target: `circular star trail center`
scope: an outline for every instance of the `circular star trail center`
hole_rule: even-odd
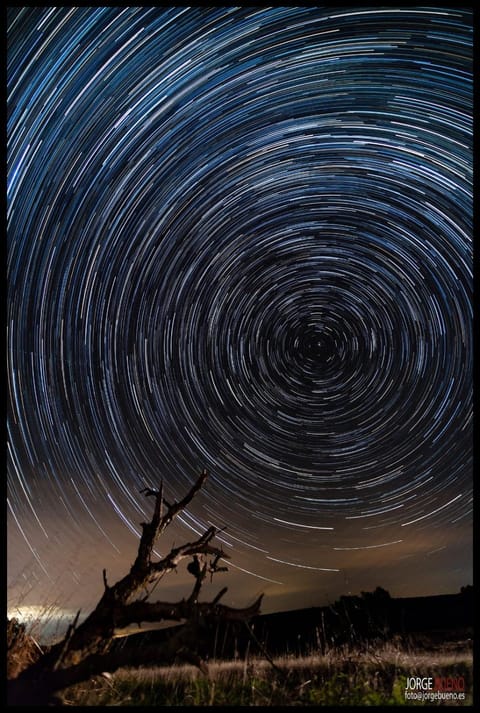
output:
[[[8,14],[8,195],[9,501],[18,523],[42,518],[43,507],[85,508],[94,515],[113,506],[136,527],[145,506],[137,489],[163,479],[171,500],[182,497],[205,466],[211,473],[207,494],[200,494],[185,522],[192,527],[227,524],[234,547],[258,546],[261,538],[316,537],[331,552],[336,543],[376,545],[408,538],[413,531],[449,526],[467,513],[471,499],[472,257],[472,19],[469,11],[455,8],[366,8],[10,8]],[[340,558],[309,553],[306,564],[341,568]]]

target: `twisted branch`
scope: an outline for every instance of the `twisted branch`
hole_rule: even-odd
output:
[[[191,627],[171,636],[168,644],[159,649],[148,648],[139,658],[143,664],[150,658],[157,663],[164,658],[171,662],[173,656],[181,655],[203,665],[181,637],[194,637],[195,623],[200,619],[214,621],[245,621],[259,613],[263,594],[249,607],[237,609],[218,603],[228,589],[224,587],[211,602],[199,602],[198,599],[204,579],[209,573],[211,580],[216,573],[227,571],[227,567],[219,565],[219,561],[230,558],[221,549],[210,544],[220,530],[211,525],[197,540],[173,548],[157,562],[152,559],[156,540],[178,513],[184,509],[205,483],[209,473],[204,469],[186,496],[181,500],[172,504],[168,503],[163,496],[163,481],[158,491],[146,487],[139,492],[155,499],[153,515],[149,522],[141,523],[142,531],[136,558],[128,574],[113,585],[108,584],[105,568],[103,574],[104,592],[96,607],[78,628],[78,614],[63,640],[49,649],[42,658],[20,673],[18,677],[9,683],[11,699],[40,704],[47,702],[51,693],[102,671],[111,671],[123,665],[136,665],[131,652],[126,653],[109,651],[115,630],[135,623],[167,621],[188,621]],[[184,558],[193,558],[189,570],[195,577],[195,584],[189,597],[178,602],[148,602],[145,597],[132,600],[150,583],[164,574],[176,569]]]

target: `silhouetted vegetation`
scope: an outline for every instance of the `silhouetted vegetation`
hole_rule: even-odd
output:
[[[471,633],[473,625],[473,586],[465,585],[458,594],[396,599],[380,586],[353,596],[341,596],[332,605],[260,616],[261,596],[248,608],[236,609],[219,603],[228,588],[221,589],[211,602],[198,601],[204,580],[228,569],[219,563],[229,557],[212,543],[218,530],[210,526],[198,539],[173,548],[162,559],[154,560],[155,540],[202,487],[208,475],[204,470],[183,500],[170,504],[163,496],[163,487],[140,491],[155,500],[152,521],[143,524],[136,558],[128,574],[111,586],[103,569],[104,592],[95,609],[80,625],[76,616],[62,640],[42,650],[18,620],[7,620],[7,671],[9,704],[22,706],[55,704],[102,705],[350,705],[405,704],[405,678],[417,674],[424,675],[426,664],[430,673],[463,676],[472,697]],[[175,571],[183,559],[195,582],[188,596],[177,602],[148,602],[149,592],[163,575]],[[115,639],[115,632],[134,623],[168,621],[171,626]],[[428,657],[419,663],[417,653],[428,651]]]
[[[8,701],[14,705],[48,705],[57,692],[102,672],[114,671],[125,665],[134,666],[174,662],[178,660],[191,662],[206,671],[200,648],[211,627],[223,621],[246,621],[259,612],[262,595],[248,608],[238,609],[222,605],[220,601],[227,591],[226,586],[209,602],[200,602],[199,597],[204,580],[226,570],[219,562],[229,558],[221,549],[212,544],[218,530],[211,526],[196,540],[173,548],[159,560],[154,559],[154,547],[157,539],[168,527],[176,515],[184,509],[205,483],[208,473],[204,470],[186,496],[178,502],[170,503],[163,497],[163,483],[158,490],[144,488],[141,492],[154,499],[154,509],[151,522],[141,523],[142,531],[136,558],[128,573],[113,585],[108,584],[107,571],[103,570],[104,592],[93,612],[79,625],[79,612],[62,640],[45,649],[39,656],[23,653],[31,643],[17,622],[7,622],[10,636],[8,650]],[[183,622],[182,626],[169,628],[161,644],[128,649],[113,646],[115,631],[136,622]],[[194,578],[193,588],[187,597],[178,602],[148,602],[150,592],[164,575],[175,571],[182,560],[189,561],[188,571]]]

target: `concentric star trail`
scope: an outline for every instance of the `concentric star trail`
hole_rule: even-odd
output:
[[[414,574],[403,562],[421,562],[427,551],[440,550],[427,580],[443,592],[467,583],[471,570],[472,444],[472,113],[472,12],[460,7],[196,7],[16,7],[8,9],[8,321],[10,580],[25,576],[27,550],[39,580],[58,566],[58,539],[67,562],[88,532],[82,555],[101,572],[103,552],[122,549],[112,522],[130,543],[146,508],[138,488],[163,481],[171,499],[182,497],[204,466],[211,478],[178,525],[183,534],[223,525],[233,567],[289,589],[302,577],[302,589],[341,591],[343,573],[375,568],[392,588],[407,592]]]

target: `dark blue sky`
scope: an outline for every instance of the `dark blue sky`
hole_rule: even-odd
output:
[[[8,12],[8,378],[9,386],[8,603],[90,607],[102,592],[101,570],[107,566],[110,580],[128,569],[149,504],[138,491],[163,479],[169,499],[182,498],[204,466],[211,472],[208,484],[159,545],[160,553],[212,525],[226,528],[221,538],[231,558],[230,573],[222,577],[237,605],[265,590],[264,611],[324,603],[340,594],[383,586],[396,595],[454,592],[472,580],[472,16],[469,9],[441,7],[332,7],[10,8]],[[159,596],[176,596],[189,581],[181,572],[157,589]]]

